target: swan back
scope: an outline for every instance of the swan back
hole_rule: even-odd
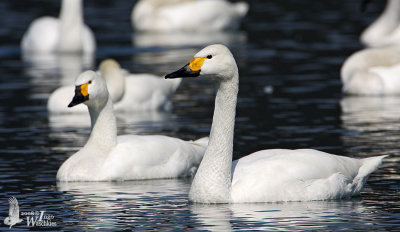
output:
[[[214,31],[228,29],[234,29],[238,28],[239,22],[240,19],[245,16],[248,10],[248,4],[245,2],[231,3],[225,0],[204,0],[200,1],[194,0],[173,0],[169,1],[157,0],[140,0],[135,6],[132,12],[131,18],[133,27],[138,30],[147,31],[161,31],[165,32],[170,31]]]

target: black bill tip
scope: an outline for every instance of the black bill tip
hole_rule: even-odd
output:
[[[75,94],[72,100],[69,104],[68,107],[72,107],[79,104],[84,102],[88,100],[89,100],[89,95],[84,96],[81,91],[80,85],[79,87],[78,85],[75,89]]]
[[[182,78],[193,77],[197,77],[201,74],[200,73],[201,70],[196,71],[192,71],[188,66],[190,65],[188,64],[186,65],[180,69],[176,71],[166,75],[165,78],[166,79]]]

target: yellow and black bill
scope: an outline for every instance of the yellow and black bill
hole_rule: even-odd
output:
[[[165,79],[181,78],[190,77],[197,77],[200,75],[201,69],[202,66],[206,57],[202,58],[197,57],[199,58],[194,58],[186,65],[180,69],[165,76]]]
[[[78,86],[75,87],[75,94],[72,100],[69,104],[68,107],[72,107],[79,104],[84,102],[88,100],[89,100],[88,87],[89,83],[88,83]]]

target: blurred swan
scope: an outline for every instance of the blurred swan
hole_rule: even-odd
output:
[[[341,79],[343,86],[343,91],[348,94],[363,95],[396,95],[400,94],[400,80],[398,77],[400,74],[400,56],[398,55],[400,52],[400,46],[390,46],[392,47],[378,48],[372,48],[364,49],[353,54],[343,63],[341,70]]]
[[[240,19],[244,17],[248,10],[248,4],[245,2],[231,3],[225,0],[146,0],[139,0],[133,9],[131,16],[131,22],[134,29],[141,31],[161,31],[165,32],[172,31],[215,31],[229,29],[238,29]]]
[[[148,179],[173,178],[192,175],[195,171],[202,158],[208,142],[208,138],[203,138],[193,142],[170,137],[157,135],[147,136],[131,135],[117,136],[117,129],[112,100],[108,92],[105,80],[93,71],[86,71],[77,77],[75,95],[69,106],[70,107],[83,103],[88,106],[89,112],[91,118],[92,128],[91,134],[85,146],[79,151],[68,158],[61,166],[58,171],[57,176],[57,181],[103,181]]]
[[[125,91],[125,77],[123,73],[119,64],[115,60],[111,59],[107,59],[102,61],[100,65],[100,72],[106,81],[108,90],[110,95],[113,102],[117,102],[121,100],[124,95]],[[67,107],[74,95],[74,91],[75,87],[72,85],[66,85],[68,86],[63,86],[55,90],[50,96],[48,100],[47,107],[48,111],[52,113],[87,113],[87,107],[83,105],[79,105],[75,107],[71,108]]]
[[[108,59],[101,62],[99,69],[100,69],[100,73],[106,81],[108,90],[114,104],[114,109],[119,112],[142,111],[170,111],[172,108],[172,104],[171,100],[172,96],[181,83],[181,79],[173,80],[165,80],[152,74],[130,74],[123,70],[115,60],[111,59]],[[69,85],[58,88],[50,95],[47,106],[49,112],[59,114],[64,113],[87,113],[87,107],[81,105],[71,108],[66,107],[73,96],[74,85]]]
[[[366,46],[371,47],[382,47],[390,45],[399,44],[400,42],[400,1],[396,0],[388,0],[385,8],[383,12],[379,17],[379,18],[363,31],[360,38],[362,43]]]
[[[164,78],[189,77],[198,77],[212,80],[218,83],[218,91],[216,96],[214,113],[210,136],[210,141],[198,170],[193,180],[188,199],[193,202],[206,203],[233,203],[256,202],[301,201],[334,199],[353,196],[359,194],[369,175],[378,168],[385,156],[358,159],[334,155],[311,149],[300,149],[296,150],[278,149],[265,150],[259,151],[232,162],[233,140],[235,117],[239,78],[238,69],[234,58],[227,47],[218,44],[209,46],[198,52],[188,64],[174,73],[169,74]]]
[[[24,52],[37,53],[68,52],[72,52],[76,53],[80,52],[85,53],[92,53],[96,50],[96,45],[93,33],[85,23],[84,25],[82,7],[82,0],[63,0],[62,2],[60,16],[59,18],[49,17],[50,16],[41,17],[33,21],[24,35],[21,44],[21,46]]]

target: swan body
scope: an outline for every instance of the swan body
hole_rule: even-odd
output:
[[[296,201],[323,200],[349,197],[359,193],[369,174],[376,170],[385,156],[359,159],[338,156],[315,150],[310,149],[290,150],[282,149],[262,150],[244,157],[232,163],[233,140],[235,116],[239,77],[236,63],[229,49],[219,44],[209,46],[198,52],[188,64],[179,70],[166,76],[166,78],[187,77],[198,77],[212,80],[218,82],[218,91],[216,96],[213,120],[211,128],[209,144],[206,150],[202,161],[193,180],[189,195],[189,201],[203,203],[233,203],[256,202]]]
[[[398,55],[400,51],[400,47],[396,46],[389,46],[391,47],[379,48],[374,48],[364,49],[353,54],[345,61],[341,69],[341,78],[343,86],[343,91],[348,94],[361,95],[373,95],[377,96],[382,95],[400,95],[400,80],[398,77],[400,74],[400,56]]]
[[[41,17],[33,21],[24,35],[21,42],[21,46],[24,52],[33,53],[51,53],[55,52],[92,53],[96,50],[96,44],[93,33],[88,26],[84,24],[83,19],[82,4],[82,0],[63,0],[62,3],[60,17],[56,18],[47,16]]]
[[[172,102],[171,100],[173,95],[181,83],[181,79],[169,80],[164,80],[164,79],[152,74],[131,74],[126,77],[126,84],[125,93],[121,101],[117,102],[114,107],[117,112],[138,111],[168,111],[172,110]]]
[[[385,8],[383,12],[375,22],[374,22],[362,32],[361,37],[361,42],[365,45],[369,47],[382,47],[396,44],[400,44],[400,1],[396,0],[388,0]]]
[[[232,3],[225,0],[171,0],[167,1],[163,0],[141,0],[135,5],[131,15],[131,21],[134,29],[141,31],[160,31],[164,32],[173,31],[215,31],[229,29],[238,29],[240,19],[244,17],[248,10],[248,4],[244,2]]]
[[[196,169],[202,158],[209,138],[203,138],[193,142],[170,137],[157,135],[149,136],[129,135],[117,136],[116,122],[113,110],[113,106],[111,98],[108,93],[106,83],[104,79],[93,71],[86,71],[77,77],[75,95],[69,106],[70,107],[83,103],[88,107],[92,125],[92,130],[89,139],[83,148],[68,158],[61,166],[58,171],[57,176],[57,181],[104,181],[150,179],[167,178],[173,178],[192,175]]]

